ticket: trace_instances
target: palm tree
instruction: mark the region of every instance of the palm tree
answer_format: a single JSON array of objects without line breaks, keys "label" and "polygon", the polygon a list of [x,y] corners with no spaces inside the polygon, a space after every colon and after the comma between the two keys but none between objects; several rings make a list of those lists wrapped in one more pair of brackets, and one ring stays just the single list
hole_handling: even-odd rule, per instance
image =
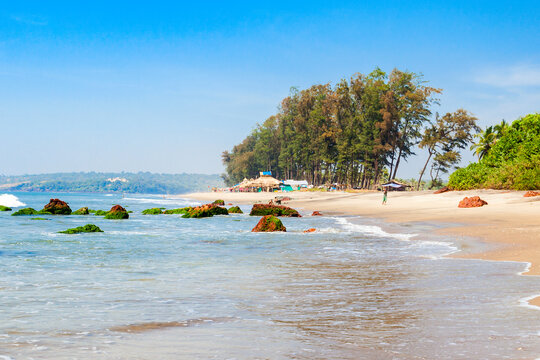
[{"label": "palm tree", "polygon": [[501,123],[497,125],[494,126],[494,131],[496,131],[496,140],[497,140],[503,136],[507,131],[509,127],[509,124],[503,119]]},{"label": "palm tree", "polygon": [[479,160],[483,158],[489,151],[493,145],[494,145],[498,138],[498,134],[494,130],[493,126],[488,126],[486,130],[479,134],[474,136],[479,138],[479,140],[477,143],[472,145],[470,149],[475,151],[474,152],[479,158]]}]

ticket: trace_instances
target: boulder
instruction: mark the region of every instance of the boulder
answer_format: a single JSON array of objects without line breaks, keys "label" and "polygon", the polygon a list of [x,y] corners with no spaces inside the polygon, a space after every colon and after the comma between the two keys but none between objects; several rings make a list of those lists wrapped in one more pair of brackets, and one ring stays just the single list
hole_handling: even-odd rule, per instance
[{"label": "boulder", "polygon": [[186,218],[198,218],[211,217],[215,215],[228,215],[228,209],[224,208],[212,203],[213,204],[207,204],[200,206],[191,208],[181,217]]},{"label": "boulder", "polygon": [[263,217],[262,217],[255,227],[252,230],[252,232],[275,232],[277,231],[286,232],[286,228],[285,227],[282,223],[277,217],[271,215],[267,215]]},{"label": "boulder", "polygon": [[306,230],[305,229],[304,233],[311,233],[316,231],[316,230],[315,228],[311,228]]},{"label": "boulder", "polygon": [[288,217],[301,217],[297,210],[293,209],[289,207],[280,205],[264,204],[254,204],[250,213],[251,216],[264,216],[268,215]]},{"label": "boulder", "polygon": [[12,211],[12,208],[6,206],[0,205],[0,211]]},{"label": "boulder", "polygon": [[99,227],[93,224],[86,224],[86,225],[74,228],[71,228],[63,231],[59,231],[59,233],[68,234],[88,233],[93,232],[103,232]]},{"label": "boulder", "polygon": [[319,211],[315,211],[310,215],[313,216],[322,216],[322,215]]},{"label": "boulder", "polygon": [[164,209],[163,214],[184,214],[189,211],[193,207],[184,207],[186,208],[181,208],[165,210]]},{"label": "boulder", "polygon": [[88,207],[83,207],[73,212],[72,215],[89,215],[89,211]]},{"label": "boulder", "polygon": [[524,195],[524,197],[531,197],[540,196],[540,191],[527,191]]},{"label": "boulder", "polygon": [[48,213],[54,215],[69,215],[73,212],[72,211],[66,202],[63,201],[59,199],[50,199],[50,202],[43,208],[41,212],[44,213]]},{"label": "boulder", "polygon": [[228,209],[228,213],[232,213],[243,214],[243,211],[237,206],[233,206]]},{"label": "boulder", "polygon": [[146,209],[142,211],[142,214],[145,215],[154,215],[163,214],[163,210],[160,208],[149,208],[151,209]]},{"label": "boulder", "polygon": [[466,197],[462,200],[460,201],[458,206],[459,208],[463,208],[480,207],[488,204],[487,202],[483,200],[478,196],[475,196],[471,197]]},{"label": "boulder", "polygon": [[434,194],[438,194],[450,191],[450,189],[446,186],[434,192]]},{"label": "boulder", "polygon": [[219,200],[215,200],[212,204],[218,205],[222,206],[226,204],[225,203],[224,200],[217,199]]},{"label": "boulder", "polygon": [[105,215],[105,219],[128,219],[129,215],[125,208],[119,205],[114,205],[109,212]]}]

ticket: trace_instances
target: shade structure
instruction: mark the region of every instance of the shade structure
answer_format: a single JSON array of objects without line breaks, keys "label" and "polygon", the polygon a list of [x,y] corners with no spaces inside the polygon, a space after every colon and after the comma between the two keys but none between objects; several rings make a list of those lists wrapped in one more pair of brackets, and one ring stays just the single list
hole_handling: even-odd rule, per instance
[{"label": "shade structure", "polygon": [[259,178],[252,181],[247,185],[250,187],[254,187],[267,188],[265,189],[272,188],[278,188],[281,183],[280,181],[276,179],[271,176],[265,175],[264,175],[260,177]]}]

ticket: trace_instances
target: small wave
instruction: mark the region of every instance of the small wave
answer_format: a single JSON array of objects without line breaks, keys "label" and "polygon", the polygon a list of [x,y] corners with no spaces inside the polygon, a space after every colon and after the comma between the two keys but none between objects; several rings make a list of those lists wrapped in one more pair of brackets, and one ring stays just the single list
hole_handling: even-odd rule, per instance
[{"label": "small wave", "polygon": [[0,205],[11,207],[16,207],[25,206],[26,204],[22,202],[15,196],[11,194],[4,194],[0,195]]},{"label": "small wave", "polygon": [[411,238],[418,234],[393,233],[389,233],[383,230],[380,226],[368,225],[354,224],[350,222],[345,218],[336,218],[336,222],[343,226],[344,229],[351,232],[362,233],[362,234],[393,238],[406,241],[411,240]]},{"label": "small wave", "polygon": [[225,317],[223,318],[204,318],[190,319],[183,321],[157,322],[150,322],[142,323],[111,327],[109,330],[117,332],[134,333],[139,333],[154,330],[176,327],[187,327],[210,323],[217,322],[221,322],[230,321],[234,318]]},{"label": "small wave", "polygon": [[147,203],[163,205],[176,205],[191,206],[198,205],[201,203],[197,202],[189,201],[189,200],[181,198],[170,199],[156,198],[141,198],[126,197],[124,200],[137,202],[142,203]]}]

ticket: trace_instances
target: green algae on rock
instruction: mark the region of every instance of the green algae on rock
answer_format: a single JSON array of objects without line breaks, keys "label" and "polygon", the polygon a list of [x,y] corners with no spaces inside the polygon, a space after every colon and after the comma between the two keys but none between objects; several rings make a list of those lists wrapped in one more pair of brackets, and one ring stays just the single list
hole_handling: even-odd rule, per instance
[{"label": "green algae on rock", "polygon": [[275,232],[277,231],[286,232],[286,229],[279,218],[271,215],[267,215],[262,217],[255,227],[252,230],[252,232]]},{"label": "green algae on rock", "polygon": [[156,215],[163,214],[163,209],[161,208],[149,208],[151,209],[146,209],[142,211],[142,214],[145,215]]},{"label": "green algae on rock", "polygon": [[129,215],[125,208],[119,205],[114,205],[109,212],[105,215],[105,219],[128,219]]},{"label": "green algae on rock", "polygon": [[243,211],[237,206],[233,206],[228,209],[228,212],[231,213],[243,214]]},{"label": "green algae on rock", "polygon": [[225,204],[224,200],[218,199],[219,200],[215,200],[212,204],[224,206],[222,205],[226,205]]},{"label": "green algae on rock", "polygon": [[30,208],[24,208],[19,210],[12,214],[10,215],[13,216],[24,216],[33,215],[37,215],[41,212],[39,212],[34,209],[29,207]]},{"label": "green algae on rock", "polygon": [[0,205],[0,211],[12,211],[12,208],[6,206]]},{"label": "green algae on rock", "polygon": [[103,232],[99,227],[93,224],[86,224],[86,225],[74,228],[71,228],[63,231],[59,231],[59,233],[68,234],[88,233],[93,232]]},{"label": "green algae on rock", "polygon": [[254,204],[250,213],[251,216],[264,216],[268,215],[288,217],[301,217],[297,210],[293,209],[289,207],[280,205],[264,204]]},{"label": "green algae on rock", "polygon": [[192,208],[185,213],[182,217],[185,218],[198,218],[211,217],[215,215],[228,215],[227,209],[214,204],[208,204]]},{"label": "green algae on rock", "polygon": [[73,212],[72,211],[72,215],[89,215],[89,211],[88,207],[83,207]]},{"label": "green algae on rock", "polygon": [[31,220],[49,220],[49,219],[38,217],[34,217],[34,218],[29,219]]},{"label": "green algae on rock", "polygon": [[184,214],[188,212],[188,211],[192,209],[192,207],[184,207],[186,208],[181,208],[165,210],[163,213],[164,214]]}]

